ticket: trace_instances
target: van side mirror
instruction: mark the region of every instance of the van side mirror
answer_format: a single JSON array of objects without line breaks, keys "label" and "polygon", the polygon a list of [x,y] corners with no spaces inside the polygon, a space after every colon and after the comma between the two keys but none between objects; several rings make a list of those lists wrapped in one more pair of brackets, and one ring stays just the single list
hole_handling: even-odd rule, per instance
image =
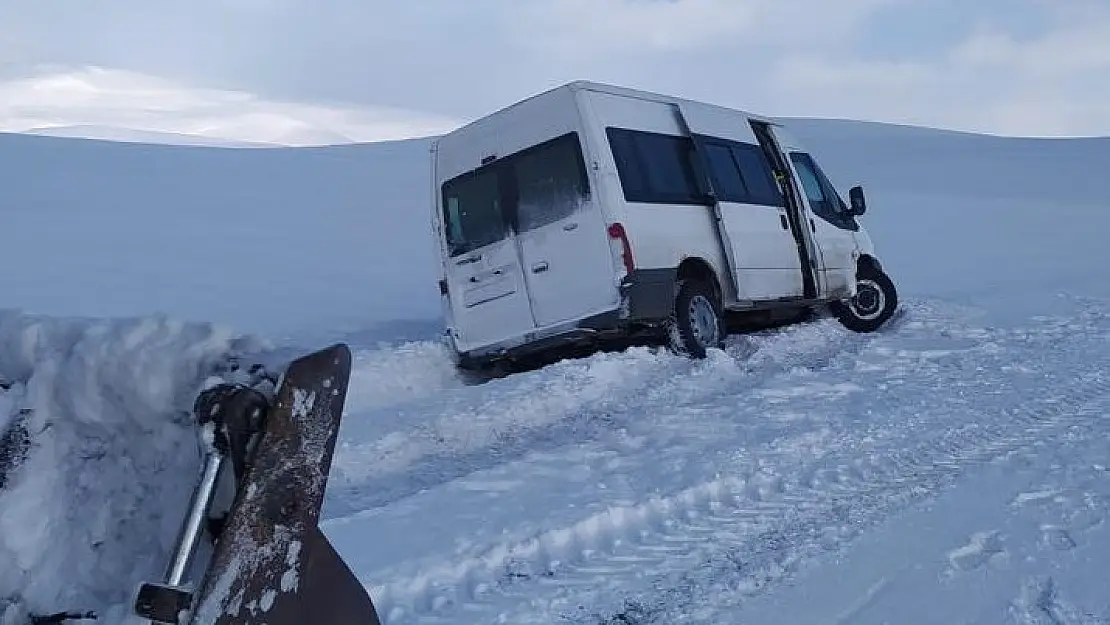
[{"label": "van side mirror", "polygon": [[866,198],[862,186],[856,185],[849,190],[850,210],[850,215],[857,216],[863,215],[866,211]]}]

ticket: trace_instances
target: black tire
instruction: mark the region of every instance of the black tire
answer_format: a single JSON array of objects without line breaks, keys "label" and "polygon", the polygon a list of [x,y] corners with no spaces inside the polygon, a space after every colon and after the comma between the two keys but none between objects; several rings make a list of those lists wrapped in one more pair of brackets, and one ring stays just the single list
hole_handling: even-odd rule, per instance
[{"label": "black tire", "polygon": [[668,345],[672,351],[696,359],[705,358],[710,348],[723,348],[725,335],[725,325],[720,302],[712,286],[700,280],[679,280],[674,309],[667,325]]},{"label": "black tire", "polygon": [[849,300],[834,303],[829,307],[840,323],[850,330],[861,333],[868,333],[877,331],[892,317],[898,306],[898,296],[896,288],[889,276],[880,270],[868,268],[864,268],[857,273],[857,296]]}]

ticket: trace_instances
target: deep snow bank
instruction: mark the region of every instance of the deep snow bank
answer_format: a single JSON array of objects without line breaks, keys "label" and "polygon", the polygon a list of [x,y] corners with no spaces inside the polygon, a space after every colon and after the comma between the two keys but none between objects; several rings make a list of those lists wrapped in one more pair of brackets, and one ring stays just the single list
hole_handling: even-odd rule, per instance
[{"label": "deep snow bank", "polygon": [[191,403],[203,385],[224,370],[228,357],[266,347],[210,324],[188,324],[161,317],[112,320],[46,318],[0,310],[0,379],[9,380],[0,400],[0,423],[6,423],[7,440],[29,440],[22,462],[8,462],[7,485],[0,493],[0,624],[20,623],[24,610],[39,614],[91,610],[100,614],[100,623],[119,623],[137,581],[161,575],[199,466],[199,453],[191,423]]},{"label": "deep snow bank", "polygon": [[794,132],[820,155],[822,166],[830,176],[846,187],[861,181],[869,188],[977,199],[985,198],[1030,201],[1075,202],[1086,203],[1105,195],[1104,183],[1098,173],[1110,170],[1110,137],[1070,138],[1037,138],[994,136],[902,125],[860,122],[851,120],[787,119]]},{"label": "deep snow bank", "polygon": [[[395,319],[436,317],[439,298],[434,275],[435,254],[424,242],[428,225],[427,141],[421,140],[315,148],[245,149],[157,145],[7,134],[0,133],[0,160],[5,178],[0,188],[0,267],[6,267],[0,308],[16,307],[41,314],[110,317],[167,314],[190,320],[231,324],[243,331],[280,335],[318,323],[357,328]],[[10,271],[34,263],[34,271]]]},{"label": "deep snow bank", "polygon": [[[0,161],[5,162],[5,181],[0,190],[0,267],[36,266],[33,272],[6,272],[0,305],[55,315],[131,316],[165,312],[187,319],[222,322],[283,340],[292,333],[301,344],[349,338],[359,346],[397,337],[426,338],[436,334],[440,312],[437,266],[429,231],[430,177],[428,139],[330,147],[251,150],[159,145],[0,134]],[[1025,277],[1034,277],[1039,288],[1059,289],[1074,277],[1071,269],[1103,254],[1099,228],[1080,226],[1107,213],[1099,177],[1074,175],[1110,169],[1110,139],[1044,140],[994,137],[851,121],[790,120],[841,188],[862,182],[868,190],[871,208],[863,221],[906,295],[975,291],[980,286],[969,267],[989,264],[993,274],[1022,288]],[[303,333],[325,325],[328,337]],[[403,318],[407,326],[383,325]]]},{"label": "deep snow bank", "polygon": [[972,304],[1016,320],[1042,312],[1055,296],[1061,293],[1082,294],[1110,299],[1110,284],[1101,268],[1107,263],[1106,233],[1110,224],[1110,207],[1103,201],[1084,199],[1068,202],[961,196],[941,193],[916,193],[879,189],[868,193],[869,211],[862,220],[872,236],[881,260],[906,298],[937,297]]}]

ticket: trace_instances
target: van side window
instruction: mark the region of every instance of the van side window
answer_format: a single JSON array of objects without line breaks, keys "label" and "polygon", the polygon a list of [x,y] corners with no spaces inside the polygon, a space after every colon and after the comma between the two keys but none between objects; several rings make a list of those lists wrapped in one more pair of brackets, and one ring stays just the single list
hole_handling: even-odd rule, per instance
[{"label": "van side window", "polygon": [[544,226],[567,217],[577,210],[583,201],[588,199],[589,187],[580,145],[576,133],[571,133],[504,159],[506,167],[513,172],[512,187],[515,191],[517,227],[520,233]]},{"label": "van side window", "polygon": [[835,188],[809,154],[804,152],[790,152],[790,158],[796,169],[801,180],[804,192],[814,213],[819,217],[837,227],[854,230],[858,228],[851,216],[847,214],[847,206],[839,196]]},{"label": "van side window", "polygon": [[784,200],[760,146],[731,141],[715,139],[705,139],[705,152],[713,178],[716,193],[720,201],[772,206],[784,206]]},{"label": "van side window", "polygon": [[606,131],[617,168],[626,201],[632,202],[676,204],[703,204],[700,187],[693,163],[693,143],[689,138],[664,134],[609,127]]},{"label": "van side window", "polygon": [[748,196],[749,192],[731,151],[727,145],[708,143],[705,148],[706,156],[712,174],[714,190],[719,200],[732,202],[741,201]]},{"label": "van side window", "polygon": [[445,183],[442,190],[444,218],[446,225],[446,238],[451,256],[460,255],[505,238],[508,230],[504,216],[497,174],[492,168],[462,175]]},{"label": "van side window", "polygon": [[732,142],[730,148],[747,186],[749,194],[744,203],[772,206],[785,206],[785,200],[774,177],[773,171],[762,148],[758,145],[736,142]]}]

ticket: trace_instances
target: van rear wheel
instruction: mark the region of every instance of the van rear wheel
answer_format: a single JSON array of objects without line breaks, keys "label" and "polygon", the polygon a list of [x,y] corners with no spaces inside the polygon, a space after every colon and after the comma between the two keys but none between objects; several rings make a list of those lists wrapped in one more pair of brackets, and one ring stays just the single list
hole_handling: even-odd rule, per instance
[{"label": "van rear wheel", "polygon": [[873,268],[863,268],[857,275],[857,294],[852,299],[833,303],[830,308],[840,323],[852,331],[863,333],[876,332],[893,316],[898,304],[897,290],[891,279],[883,271]]},{"label": "van rear wheel", "polygon": [[705,358],[710,348],[722,348],[724,344],[725,327],[720,303],[712,286],[700,280],[679,280],[674,310],[668,324],[669,347],[675,352],[696,359]]}]

